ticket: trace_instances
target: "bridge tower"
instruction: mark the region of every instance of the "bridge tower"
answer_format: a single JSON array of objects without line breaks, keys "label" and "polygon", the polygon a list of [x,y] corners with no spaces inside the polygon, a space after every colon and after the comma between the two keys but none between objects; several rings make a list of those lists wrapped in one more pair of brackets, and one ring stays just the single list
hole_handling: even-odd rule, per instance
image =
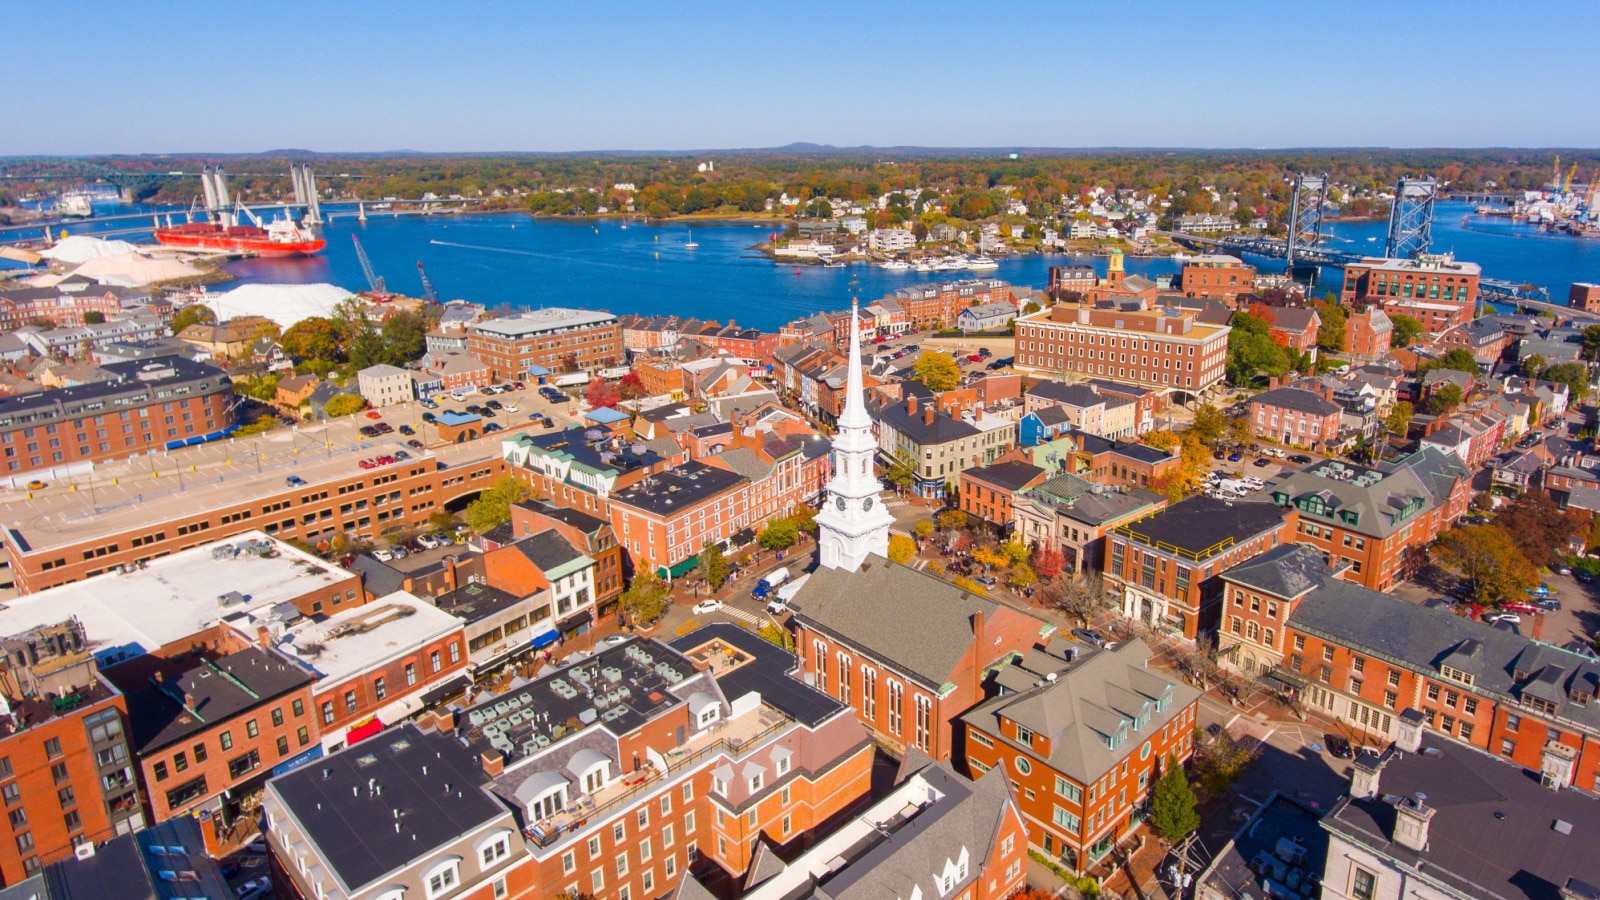
[{"label": "bridge tower", "polygon": [[1315,263],[1304,260],[1302,256],[1307,250],[1315,250],[1320,243],[1323,220],[1323,211],[1326,198],[1327,174],[1315,175],[1301,173],[1296,178],[1291,204],[1288,235],[1286,245],[1286,273],[1292,277],[1297,277],[1297,269],[1309,269],[1314,281]]},{"label": "bridge tower", "polygon": [[1432,177],[1416,179],[1401,177],[1395,188],[1384,253],[1385,258],[1413,258],[1428,251],[1432,239],[1431,230],[1433,222],[1437,183]]}]

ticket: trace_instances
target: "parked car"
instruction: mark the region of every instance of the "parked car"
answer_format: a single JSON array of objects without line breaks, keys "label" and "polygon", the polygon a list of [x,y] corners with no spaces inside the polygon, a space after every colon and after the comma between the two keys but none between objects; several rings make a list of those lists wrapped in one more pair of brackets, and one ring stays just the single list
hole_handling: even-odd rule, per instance
[{"label": "parked car", "polygon": [[1353,749],[1349,741],[1340,736],[1330,733],[1324,735],[1324,745],[1329,753],[1337,758],[1349,760],[1354,757]]},{"label": "parked car", "polygon": [[371,419],[377,419],[381,418],[381,414],[378,410],[373,410],[366,413],[366,418]]},{"label": "parked car", "polygon": [[388,550],[378,549],[380,550],[374,550],[372,554],[375,559],[384,562],[388,562],[393,560],[394,556],[392,552]]},{"label": "parked car", "polygon": [[503,408],[503,404],[497,400],[490,400],[484,405],[488,408],[498,410]]},{"label": "parked car", "polygon": [[[436,421],[436,416],[431,412],[425,412],[421,414],[421,420],[432,423]],[[436,404],[434,408],[438,408]]]},{"label": "parked car", "polygon": [[402,424],[397,430],[403,435],[413,435],[416,433],[414,428],[407,424]]},{"label": "parked car", "polygon": [[1288,462],[1299,465],[1309,464],[1313,461],[1312,457],[1302,454],[1297,454],[1288,457]]},{"label": "parked car", "polygon": [[376,428],[370,425],[363,425],[358,430],[358,432],[361,436],[369,438],[376,437],[378,434]]},{"label": "parked car", "polygon": [[1534,606],[1543,611],[1558,611],[1563,607],[1559,600],[1552,598],[1543,598],[1534,602]]},{"label": "parked car", "polygon": [[497,423],[490,422],[485,425],[483,431],[486,434],[502,431],[503,427]]},{"label": "parked car", "polygon": [[407,446],[417,450],[422,450],[426,448],[420,440],[413,439],[408,441],[407,442]]},{"label": "parked car", "polygon": [[1488,617],[1487,621],[1491,623],[1507,622],[1514,624],[1518,624],[1522,621],[1521,616],[1515,613],[1500,613]]},{"label": "parked car", "polygon": [[724,605],[722,601],[712,598],[697,602],[692,608],[693,613],[698,614],[707,614],[721,610]]},{"label": "parked car", "polygon": [[264,877],[249,880],[236,889],[237,900],[260,900],[272,891],[270,880]]},{"label": "parked car", "polygon": [[1540,611],[1540,608],[1532,603],[1513,602],[1502,604],[1502,608],[1509,611],[1523,613],[1536,613]]},{"label": "parked car", "polygon": [[1106,639],[1093,630],[1082,628],[1072,629],[1071,634],[1079,640],[1097,647],[1106,647],[1108,643]]},{"label": "parked car", "polygon": [[1271,465],[1271,460],[1266,457],[1260,457],[1254,461],[1253,465],[1257,467],[1266,467]]},{"label": "parked car", "polygon": [[363,459],[358,462],[359,467],[363,469],[371,469],[376,467],[377,463],[370,459]]},{"label": "parked car", "polygon": [[1589,584],[1595,582],[1595,575],[1587,570],[1583,569],[1578,569],[1574,571],[1573,577],[1581,583]]},{"label": "parked car", "polygon": [[381,422],[374,426],[379,434],[388,434],[394,431],[393,427]]},{"label": "parked car", "polygon": [[395,559],[401,559],[408,556],[408,551],[403,546],[396,545],[390,550]]},{"label": "parked car", "polygon": [[1229,462],[1238,462],[1242,460],[1242,452],[1235,450],[1229,454],[1227,458]]},{"label": "parked car", "polygon": [[393,459],[397,461],[401,461],[410,459],[410,454],[403,450],[397,450],[393,455]]},{"label": "parked car", "polygon": [[286,478],[286,487],[296,487],[305,486],[306,482],[299,476],[295,475],[291,475]]},{"label": "parked car", "polygon": [[619,633],[610,635],[603,639],[602,643],[609,646],[618,645],[627,641],[631,636]]}]

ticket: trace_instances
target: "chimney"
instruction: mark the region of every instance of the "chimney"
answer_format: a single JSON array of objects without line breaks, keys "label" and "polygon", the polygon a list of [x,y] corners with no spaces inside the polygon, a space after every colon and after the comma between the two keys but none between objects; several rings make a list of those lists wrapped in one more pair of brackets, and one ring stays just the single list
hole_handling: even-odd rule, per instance
[{"label": "chimney", "polygon": [[480,755],[481,766],[486,775],[491,778],[497,777],[503,773],[504,763],[503,757],[499,752],[491,751]]},{"label": "chimney", "polygon": [[445,557],[444,577],[449,590],[453,591],[457,589],[457,579],[456,556],[452,554]]},{"label": "chimney", "polygon": [[1398,735],[1395,742],[1395,747],[1403,752],[1414,753],[1420,752],[1425,720],[1421,712],[1415,709],[1407,709],[1399,715]]},{"label": "chimney", "polygon": [[433,712],[433,723],[435,728],[442,733],[449,733],[453,732],[455,725],[454,715],[447,710],[441,709]]},{"label": "chimney", "polygon": [[925,424],[932,425],[934,421],[936,409],[931,405],[923,408],[924,420]]},{"label": "chimney", "polygon": [[1575,766],[1577,755],[1576,749],[1556,741],[1549,741],[1544,746],[1541,759],[1541,781],[1546,787],[1557,791],[1574,782]]},{"label": "chimney", "polygon": [[257,643],[262,649],[267,649],[271,647],[273,643],[271,632],[265,625],[258,625],[257,630]]},{"label": "chimney", "polygon": [[1362,751],[1353,761],[1351,782],[1348,791],[1350,797],[1356,799],[1368,799],[1378,796],[1381,771],[1387,760],[1387,754],[1380,756],[1369,751]]},{"label": "chimney", "polygon": [[908,414],[913,416],[917,413],[918,405],[917,397],[914,395],[908,395],[906,408]]},{"label": "chimney", "polygon": [[1396,817],[1393,836],[1395,842],[1415,852],[1425,852],[1428,846],[1429,823],[1437,810],[1426,805],[1426,795],[1418,791],[1414,795],[1402,798],[1396,805]]}]

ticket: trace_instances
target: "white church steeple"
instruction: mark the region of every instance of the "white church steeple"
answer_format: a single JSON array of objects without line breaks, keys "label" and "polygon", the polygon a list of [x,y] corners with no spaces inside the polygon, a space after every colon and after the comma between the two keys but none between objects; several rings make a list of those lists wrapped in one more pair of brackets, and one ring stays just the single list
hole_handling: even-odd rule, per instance
[{"label": "white church steeple", "polygon": [[823,508],[816,516],[821,566],[856,571],[868,554],[887,557],[889,529],[894,519],[878,497],[883,488],[874,475],[873,462],[877,447],[864,397],[859,325],[856,306],[852,303],[846,400],[833,443],[835,474],[826,487],[826,497]]}]

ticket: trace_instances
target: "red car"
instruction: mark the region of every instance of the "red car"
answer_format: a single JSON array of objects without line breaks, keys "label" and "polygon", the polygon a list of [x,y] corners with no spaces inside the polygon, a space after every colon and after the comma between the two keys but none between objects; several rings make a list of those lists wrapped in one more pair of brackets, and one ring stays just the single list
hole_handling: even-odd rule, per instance
[{"label": "red car", "polygon": [[381,412],[374,410],[366,413],[366,417],[370,419],[376,419],[381,418]]},{"label": "red car", "polygon": [[1538,613],[1543,611],[1539,607],[1525,603],[1515,602],[1513,603],[1506,603],[1501,606],[1503,610],[1529,614]]},{"label": "red car", "polygon": [[873,338],[873,343],[878,344],[887,342],[888,338],[885,336],[880,335]]},{"label": "red car", "polygon": [[387,465],[392,464],[397,461],[393,456],[387,455],[376,457],[375,461],[377,465]]},{"label": "red car", "polygon": [[979,354],[971,354],[965,357],[967,361],[974,362],[980,362],[985,358]]},{"label": "red car", "polygon": [[368,459],[364,459],[359,461],[358,465],[363,469],[371,469],[376,467],[378,465],[372,460]]}]

